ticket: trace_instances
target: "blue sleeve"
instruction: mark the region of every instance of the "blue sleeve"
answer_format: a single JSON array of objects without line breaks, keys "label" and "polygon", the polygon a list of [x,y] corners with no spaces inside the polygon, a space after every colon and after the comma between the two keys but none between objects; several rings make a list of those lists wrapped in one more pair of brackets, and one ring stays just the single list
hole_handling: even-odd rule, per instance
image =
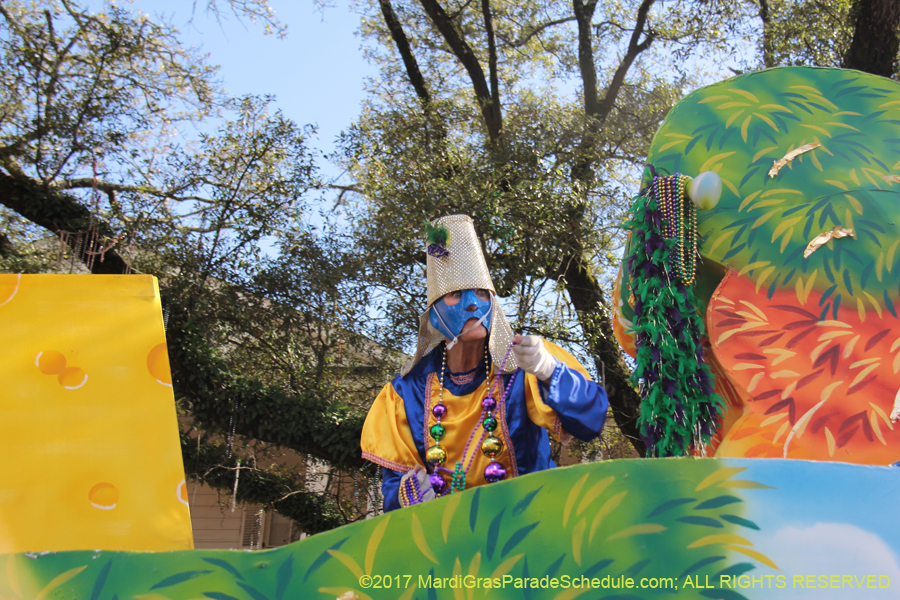
[{"label": "blue sleeve", "polygon": [[588,380],[579,372],[566,366],[562,361],[559,361],[551,377],[549,388],[544,384],[540,384],[544,403],[555,411],[565,431],[582,441],[588,441],[599,435],[605,422],[608,406],[607,394],[604,388],[596,382]]},{"label": "blue sleeve", "polygon": [[399,500],[399,487],[402,476],[402,474],[382,466],[382,493],[384,501],[382,510],[386,513],[401,507]]}]

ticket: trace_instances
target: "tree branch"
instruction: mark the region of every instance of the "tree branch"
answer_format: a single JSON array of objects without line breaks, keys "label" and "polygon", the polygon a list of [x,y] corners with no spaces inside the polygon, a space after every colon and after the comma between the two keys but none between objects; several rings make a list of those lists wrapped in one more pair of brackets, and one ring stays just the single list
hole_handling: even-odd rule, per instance
[{"label": "tree branch", "polygon": [[[69,245],[77,254],[76,258],[89,265],[93,274],[123,274],[129,272],[129,266],[115,250],[104,247],[104,241],[115,240],[119,234],[106,223],[95,216],[75,198],[27,179],[17,179],[0,172],[0,203],[21,215],[28,220],[56,234],[61,232],[78,233],[80,236],[69,236]],[[92,257],[100,254],[104,260],[96,260]],[[80,237],[83,243],[75,242]]]},{"label": "tree branch", "polygon": [[436,0],[419,0],[422,6],[447,43],[451,50],[468,74],[488,130],[489,138],[492,143],[499,141],[502,122],[496,118],[500,115],[499,106],[496,111],[492,108],[493,100],[484,72],[475,54],[463,38],[451,19]]},{"label": "tree branch", "polygon": [[405,67],[408,78],[424,107],[430,106],[431,98],[416,60],[412,52],[408,39],[396,14],[389,0],[380,0],[382,14]]},{"label": "tree branch", "polygon": [[517,48],[525,45],[536,35],[553,26],[577,20],[577,17],[567,17],[565,18],[549,21],[536,26],[529,31],[524,33],[516,40],[511,40],[499,34],[498,37],[508,46],[512,48]]},{"label": "tree branch", "polygon": [[605,96],[600,105],[598,113],[593,116],[601,122],[606,119],[613,107],[618,94],[624,82],[627,73],[637,56],[651,45],[656,35],[650,30],[643,41],[639,41],[644,32],[647,22],[648,12],[656,0],[643,0],[639,8],[635,26],[629,44],[628,50],[617,68],[609,85]]}]

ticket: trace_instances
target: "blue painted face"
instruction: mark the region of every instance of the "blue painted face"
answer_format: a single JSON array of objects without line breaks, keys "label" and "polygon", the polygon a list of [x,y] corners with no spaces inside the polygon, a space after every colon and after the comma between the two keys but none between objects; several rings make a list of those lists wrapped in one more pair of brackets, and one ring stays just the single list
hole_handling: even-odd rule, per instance
[{"label": "blue painted face", "polygon": [[[484,319],[482,322],[487,330],[490,331],[491,291],[480,289],[468,289],[449,293],[445,295],[433,303],[430,313],[430,323],[448,339],[452,341],[462,334],[466,323],[470,319]],[[469,310],[472,306],[475,310]]]}]

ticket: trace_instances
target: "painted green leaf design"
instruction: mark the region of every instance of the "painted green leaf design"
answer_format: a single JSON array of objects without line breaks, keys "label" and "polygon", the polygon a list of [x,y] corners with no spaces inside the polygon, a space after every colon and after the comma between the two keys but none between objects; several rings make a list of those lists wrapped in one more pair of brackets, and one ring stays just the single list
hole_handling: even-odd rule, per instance
[{"label": "painted green leaf design", "polygon": [[293,562],[294,556],[290,555],[282,564],[279,568],[276,575],[276,600],[282,600],[293,574]]},{"label": "painted green leaf design", "polygon": [[244,578],[236,568],[226,561],[221,559],[211,558],[203,558],[202,560],[211,564],[219,567],[227,571],[234,576],[237,580],[243,580]]},{"label": "painted green leaf design", "polygon": [[253,600],[270,600],[258,590],[246,583],[242,581],[238,581],[237,584],[239,586],[247,592]]},{"label": "painted green leaf design", "polygon": [[599,561],[585,571],[584,574],[585,577],[591,577],[605,568],[614,562],[614,559],[604,559]]},{"label": "painted green leaf design", "polygon": [[480,487],[475,490],[473,495],[469,518],[470,530],[474,532],[477,519],[478,512],[478,508],[480,496],[481,489]]},{"label": "painted green leaf design", "polygon": [[557,560],[550,564],[547,568],[547,575],[552,576],[557,572],[566,556],[564,552]]},{"label": "painted green leaf design", "polygon": [[512,516],[517,516],[524,512],[537,494],[543,487],[543,485],[528,494],[517,503],[512,512]]},{"label": "painted green leaf design", "polygon": [[687,575],[692,573],[706,566],[725,559],[725,556],[709,556],[694,563],[688,567],[680,574],[679,579],[683,579]]},{"label": "painted green leaf design", "polygon": [[741,563],[737,563],[726,568],[716,573],[716,577],[724,575],[736,577],[753,570],[756,568],[752,563],[743,562]]},{"label": "painted green leaf design", "polygon": [[495,549],[499,533],[502,518],[505,512],[505,507],[496,515],[489,526],[486,542],[486,553],[488,560],[491,560]]},{"label": "painted green leaf design", "polygon": [[680,505],[696,501],[696,498],[680,498],[669,500],[660,504],[647,515],[648,518],[652,517],[667,511]]},{"label": "painted green leaf design", "polygon": [[102,591],[111,568],[112,560],[110,559],[103,567],[98,575],[89,600],[98,600]]},{"label": "painted green leaf design", "polygon": [[718,528],[723,528],[723,525],[717,520],[713,518],[701,516],[686,516],[676,519],[676,521],[696,525]]},{"label": "painted green leaf design", "polygon": [[327,550],[336,550],[342,546],[349,539],[349,536],[340,540],[325,551],[315,560],[307,571],[304,577],[304,583],[309,577],[309,576],[317,570],[329,560],[331,557]]},{"label": "painted green leaf design", "polygon": [[651,561],[650,559],[645,559],[637,562],[623,572],[624,575],[629,576],[633,576],[639,574],[643,568],[647,566]]},{"label": "painted green leaf design", "polygon": [[730,495],[723,495],[705,501],[694,507],[694,510],[701,510],[715,508],[742,501],[741,499]]},{"label": "painted green leaf design", "polygon": [[151,590],[172,586],[213,572],[212,570],[196,570],[194,571],[188,571],[175,574],[166,578],[149,588]]},{"label": "painted green leaf design", "polygon": [[514,533],[511,536],[504,546],[501,553],[501,557],[506,557],[509,552],[517,545],[522,542],[529,533],[541,523],[538,521],[521,528]]},{"label": "painted green leaf design", "polygon": [[753,522],[735,515],[728,514],[719,515],[720,518],[728,522],[741,526],[746,527],[751,529],[760,530],[760,527]]}]

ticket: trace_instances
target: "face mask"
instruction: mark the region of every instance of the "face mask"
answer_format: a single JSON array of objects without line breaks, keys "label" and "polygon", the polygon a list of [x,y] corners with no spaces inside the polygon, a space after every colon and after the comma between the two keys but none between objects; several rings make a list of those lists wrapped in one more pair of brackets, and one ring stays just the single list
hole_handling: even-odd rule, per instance
[{"label": "face mask", "polygon": [[[491,300],[489,291],[486,299],[480,298],[474,289],[463,290],[460,300],[456,304],[447,305],[444,296],[434,302],[430,314],[430,324],[443,334],[449,341],[447,348],[452,348],[462,334],[472,330],[483,324],[490,331]],[[478,323],[473,323],[463,331],[466,322],[473,318],[479,319]],[[476,306],[474,311],[467,310],[472,306]]]}]

